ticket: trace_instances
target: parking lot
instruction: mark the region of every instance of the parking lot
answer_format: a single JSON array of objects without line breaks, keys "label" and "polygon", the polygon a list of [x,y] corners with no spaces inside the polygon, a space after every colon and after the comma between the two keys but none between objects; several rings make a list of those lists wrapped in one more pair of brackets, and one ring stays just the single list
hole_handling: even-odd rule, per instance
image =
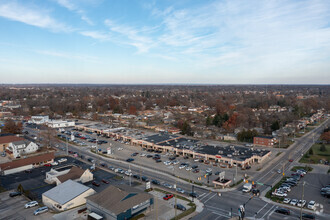
[{"label": "parking lot", "polygon": [[[157,167],[157,169],[170,174],[174,174],[183,178],[202,183],[207,184],[209,179],[209,184],[212,184],[212,180],[217,178],[214,174],[222,171],[226,171],[226,178],[231,179],[236,178],[236,180],[243,178],[244,174],[250,175],[256,171],[249,170],[244,170],[244,171],[239,168],[237,170],[237,177],[236,174],[236,167],[228,168],[216,166],[212,166],[212,164],[208,164],[202,163],[192,158],[186,159],[180,156],[171,162],[176,161],[178,162],[175,164],[171,164],[165,165],[164,162],[169,161],[173,155],[146,151],[140,147],[132,146],[121,141],[116,141],[111,138],[107,138],[98,136],[94,133],[91,134],[86,132],[79,132],[77,133],[82,134],[86,137],[95,139],[93,142],[103,140],[107,142],[107,143],[98,144],[77,138],[79,143],[83,142],[81,149],[86,148],[90,149],[92,146],[96,146],[99,150],[100,154],[107,153],[107,148],[111,148],[112,153],[111,157],[122,160],[126,160],[130,158],[134,159],[133,163],[145,166],[146,167],[153,168]],[[161,162],[157,163],[150,157],[146,157],[149,155],[155,156],[154,155],[159,153]],[[206,171],[207,169],[211,169],[213,174],[209,178],[205,177]],[[198,166],[199,172],[194,173],[191,167]],[[187,167],[183,168],[179,168],[182,163],[186,163]],[[135,157],[133,153],[137,153]],[[83,144],[87,144],[86,146]]]},{"label": "parking lot", "polygon": [[28,219],[45,220],[52,219],[52,214],[49,212],[44,213],[36,216],[33,215],[34,211],[38,208],[38,206],[25,209],[24,207],[26,203],[30,201],[24,196],[9,197],[9,193],[13,191],[7,191],[0,194],[0,219],[7,220],[13,220],[11,219],[19,220],[25,220],[23,219],[30,220]]}]

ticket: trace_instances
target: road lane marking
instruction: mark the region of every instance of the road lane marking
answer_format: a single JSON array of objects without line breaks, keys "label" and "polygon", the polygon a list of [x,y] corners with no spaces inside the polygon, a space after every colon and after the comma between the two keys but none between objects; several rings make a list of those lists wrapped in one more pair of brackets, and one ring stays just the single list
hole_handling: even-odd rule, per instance
[{"label": "road lane marking", "polygon": [[208,193],[202,197],[200,197],[200,200],[202,200],[211,194],[213,192],[210,192]]},{"label": "road lane marking", "polygon": [[275,206],[274,204],[261,218],[263,219]]},{"label": "road lane marking", "polygon": [[257,215],[258,214],[270,203],[266,203],[261,209],[257,211]]},{"label": "road lane marking", "polygon": [[214,195],[210,197],[206,200],[204,201],[204,205],[205,204],[211,199],[218,194],[214,194]]}]

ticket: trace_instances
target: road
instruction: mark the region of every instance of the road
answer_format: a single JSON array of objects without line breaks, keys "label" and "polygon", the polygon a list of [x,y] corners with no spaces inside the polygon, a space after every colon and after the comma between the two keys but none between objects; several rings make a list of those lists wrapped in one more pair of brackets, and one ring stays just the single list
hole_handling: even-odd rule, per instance
[{"label": "road", "polygon": [[[291,215],[283,217],[283,215],[275,212],[278,205],[265,201],[257,197],[251,198],[250,194],[243,194],[240,189],[229,192],[223,192],[219,197],[217,193],[201,188],[195,186],[194,191],[199,195],[199,199],[204,205],[204,210],[192,219],[227,219],[231,216],[238,216],[238,207],[246,202],[245,209],[246,213],[245,216],[250,218],[267,219],[297,219],[300,215],[299,209],[291,208]],[[263,196],[269,189],[266,185],[273,185],[283,177],[276,172],[279,169],[284,170],[284,174],[290,169],[311,146],[318,138],[325,126],[328,125],[330,120],[328,119],[315,129],[301,137],[296,139],[294,144],[290,146],[287,150],[270,163],[250,179],[265,184],[264,186],[258,186]],[[156,170],[125,162],[106,158],[91,153],[89,148],[83,148],[71,145],[69,145],[69,150],[76,151],[81,155],[95,159],[98,164],[102,162],[112,166],[121,168],[127,170],[130,168],[132,172],[141,176],[146,176],[150,179],[156,179],[163,183],[168,183],[172,185],[176,184],[187,192],[191,192],[192,186],[188,183],[182,180],[175,178],[171,175]],[[330,216],[318,216],[318,219],[328,219]],[[60,147],[64,147],[66,143],[61,143]],[[294,161],[289,162],[289,158]]]}]

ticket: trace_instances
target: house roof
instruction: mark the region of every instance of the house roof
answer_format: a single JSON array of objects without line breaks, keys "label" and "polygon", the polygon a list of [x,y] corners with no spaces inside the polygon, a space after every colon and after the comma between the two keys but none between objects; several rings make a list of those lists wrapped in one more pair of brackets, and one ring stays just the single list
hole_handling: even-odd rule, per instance
[{"label": "house roof", "polygon": [[0,168],[3,170],[7,170],[20,167],[27,165],[33,164],[34,163],[38,163],[46,161],[50,161],[50,160],[54,159],[54,152],[49,152],[47,153],[46,153],[38,155],[25,158],[23,158],[9,162],[1,164],[0,163]]},{"label": "house roof", "polygon": [[12,135],[8,136],[0,136],[0,144],[5,144],[18,141],[21,141],[26,140],[24,138]]},{"label": "house roof", "polygon": [[82,169],[75,166],[73,166],[68,173],[57,177],[60,182],[62,183],[70,179],[73,180],[79,179],[85,171],[85,170]]},{"label": "house roof", "polygon": [[25,144],[27,146],[32,142],[27,140],[23,139],[25,140],[21,140],[12,142],[12,144],[17,145],[24,145]]},{"label": "house roof", "polygon": [[87,191],[91,188],[84,185],[71,180],[67,180],[67,181],[49,190],[42,194],[43,195],[61,205],[63,205],[82,194]]},{"label": "house roof", "polygon": [[153,197],[149,194],[137,189],[127,186],[121,185],[120,188],[111,185],[104,190],[100,193],[87,197],[87,200],[89,200],[110,211],[116,214],[117,215],[135,206],[152,198]]},{"label": "house roof", "polygon": [[273,139],[275,137],[269,136],[256,136],[256,138],[260,138],[269,139]]}]

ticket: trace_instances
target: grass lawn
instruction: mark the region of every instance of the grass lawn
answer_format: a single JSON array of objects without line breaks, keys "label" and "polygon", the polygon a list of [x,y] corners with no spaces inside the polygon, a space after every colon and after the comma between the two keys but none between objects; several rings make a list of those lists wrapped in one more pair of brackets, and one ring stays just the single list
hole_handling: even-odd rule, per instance
[{"label": "grass lawn", "polygon": [[316,164],[320,163],[320,160],[326,161],[330,161],[330,144],[325,144],[326,151],[322,152],[323,151],[320,151],[321,144],[314,144],[311,148],[313,151],[313,155],[310,155],[309,153],[309,149],[306,153],[300,160],[299,162],[302,163],[307,163]]}]

